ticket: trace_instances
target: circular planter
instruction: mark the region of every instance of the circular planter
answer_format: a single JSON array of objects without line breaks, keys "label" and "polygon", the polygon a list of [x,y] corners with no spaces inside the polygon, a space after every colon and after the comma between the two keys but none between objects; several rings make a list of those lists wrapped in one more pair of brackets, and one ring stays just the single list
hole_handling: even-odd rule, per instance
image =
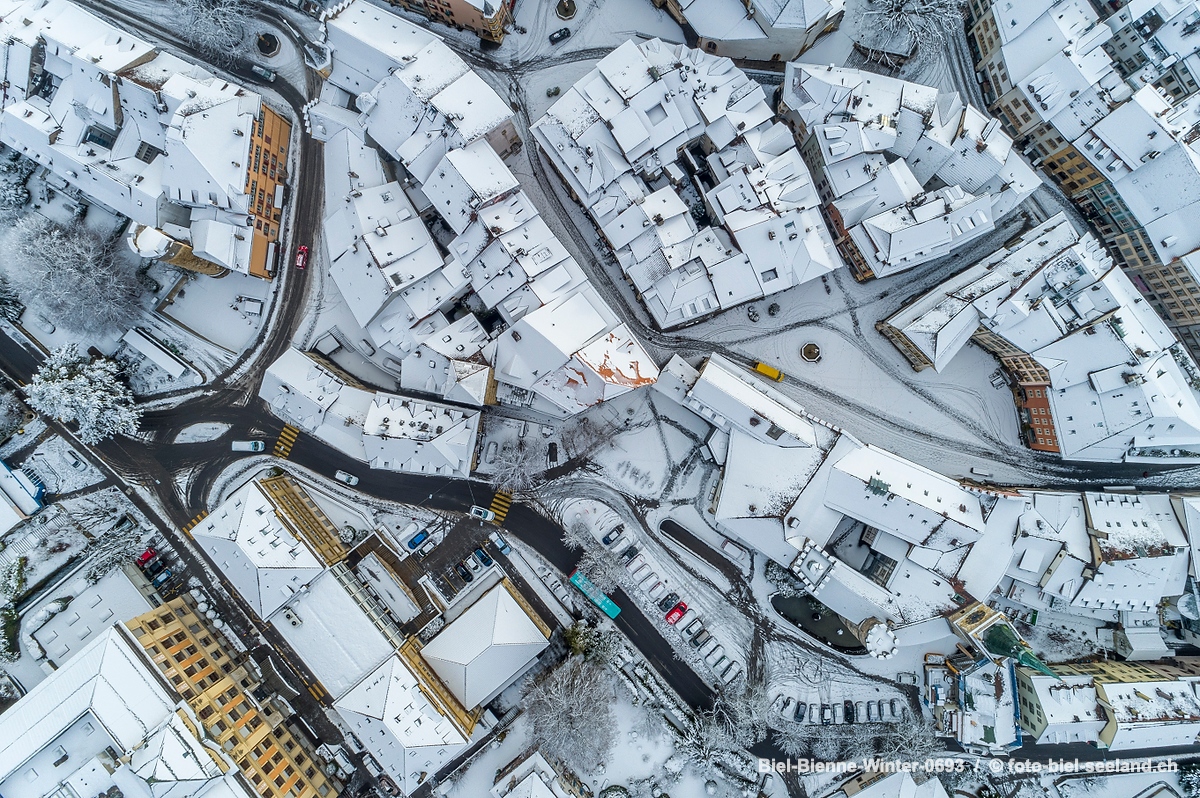
[{"label": "circular planter", "polygon": [[577,9],[574,0],[559,0],[556,5],[555,10],[558,17],[563,20],[568,20],[573,19],[576,14]]},{"label": "circular planter", "polygon": [[801,356],[806,362],[813,363],[818,363],[821,359],[821,351],[819,346],[813,342],[808,342],[803,345],[801,349]]},{"label": "circular planter", "polygon": [[280,43],[278,37],[272,33],[266,32],[258,35],[256,42],[256,46],[259,53],[265,57],[272,57],[278,53],[280,49]]}]

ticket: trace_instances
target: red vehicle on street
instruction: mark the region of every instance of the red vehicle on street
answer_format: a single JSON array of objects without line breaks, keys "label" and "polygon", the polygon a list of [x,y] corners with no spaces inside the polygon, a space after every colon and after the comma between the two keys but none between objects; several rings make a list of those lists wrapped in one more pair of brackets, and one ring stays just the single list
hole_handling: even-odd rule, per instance
[{"label": "red vehicle on street", "polygon": [[136,562],[139,567],[143,568],[159,554],[156,549],[152,547],[149,547],[137,557]]},{"label": "red vehicle on street", "polygon": [[305,268],[309,252],[309,247],[301,244],[297,249],[295,264],[295,268],[302,270]]},{"label": "red vehicle on street", "polygon": [[669,611],[665,617],[667,624],[674,625],[683,617],[687,610],[687,605],[683,602],[679,602]]}]

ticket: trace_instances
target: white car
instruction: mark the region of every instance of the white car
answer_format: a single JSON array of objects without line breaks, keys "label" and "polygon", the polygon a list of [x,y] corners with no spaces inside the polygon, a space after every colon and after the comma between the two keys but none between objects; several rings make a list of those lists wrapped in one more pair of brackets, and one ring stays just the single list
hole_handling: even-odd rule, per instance
[{"label": "white car", "polygon": [[356,476],[341,470],[337,470],[334,476],[335,479],[349,486],[356,486],[359,482],[359,478]]},{"label": "white car", "polygon": [[491,521],[495,519],[495,512],[480,506],[472,506],[470,509],[470,515],[483,521]]}]

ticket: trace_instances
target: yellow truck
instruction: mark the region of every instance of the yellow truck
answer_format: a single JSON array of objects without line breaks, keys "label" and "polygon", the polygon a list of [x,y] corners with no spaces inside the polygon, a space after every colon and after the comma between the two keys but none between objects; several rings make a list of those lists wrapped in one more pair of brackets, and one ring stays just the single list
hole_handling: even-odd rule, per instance
[{"label": "yellow truck", "polygon": [[778,369],[761,362],[755,362],[753,367],[755,371],[763,375],[776,382],[782,382],[784,378],[784,374]]}]

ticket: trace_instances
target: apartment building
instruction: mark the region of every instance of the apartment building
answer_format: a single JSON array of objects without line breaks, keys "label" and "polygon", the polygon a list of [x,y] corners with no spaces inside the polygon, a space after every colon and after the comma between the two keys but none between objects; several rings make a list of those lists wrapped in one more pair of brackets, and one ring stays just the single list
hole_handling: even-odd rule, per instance
[{"label": "apartment building", "polygon": [[256,666],[199,612],[191,596],[182,596],[125,623],[127,627],[198,718],[206,733],[232,758],[243,777],[261,798],[331,798],[340,792],[340,785],[323,771],[308,743],[284,726],[284,711],[267,699],[259,699],[261,682],[256,673]]},{"label": "apartment building", "polygon": [[434,0],[388,0],[391,4],[409,11],[423,14],[432,21],[451,26],[460,31],[471,30],[485,42],[499,44],[504,41],[505,27],[512,24],[516,0]]},{"label": "apartment building", "polygon": [[46,168],[69,194],[81,196],[131,220],[127,241],[137,254],[208,274],[236,271],[268,279],[275,270],[291,125],[254,93],[159,49],[64,0],[27,0],[2,20],[6,88],[0,120],[0,141]]},{"label": "apartment building", "polygon": [[845,12],[845,0],[651,0],[657,8],[663,8],[681,25],[688,27],[696,33],[699,48],[714,55],[758,61],[784,62],[793,60],[814,45],[819,37],[838,28]]}]

